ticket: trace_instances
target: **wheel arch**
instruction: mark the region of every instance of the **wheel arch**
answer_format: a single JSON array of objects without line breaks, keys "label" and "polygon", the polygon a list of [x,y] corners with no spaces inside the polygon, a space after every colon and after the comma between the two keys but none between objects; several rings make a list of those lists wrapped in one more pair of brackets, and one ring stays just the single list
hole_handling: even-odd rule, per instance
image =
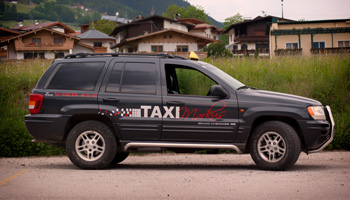
[{"label": "wheel arch", "polygon": [[119,132],[117,128],[113,123],[111,119],[105,116],[94,114],[78,114],[70,117],[68,121],[64,130],[65,130],[65,134],[63,140],[66,141],[68,135],[72,128],[78,124],[84,121],[93,120],[101,122],[107,125],[113,132],[116,137],[116,138],[118,142],[121,138]]},{"label": "wheel arch", "polygon": [[257,117],[253,122],[252,125],[247,142],[244,152],[246,153],[250,153],[249,150],[249,144],[252,136],[256,128],[262,124],[269,121],[280,121],[285,123],[289,125],[295,130],[299,137],[301,145],[302,145],[302,150],[306,149],[305,148],[305,144],[304,139],[301,128],[298,123],[294,118],[286,116],[259,116],[261,117]]}]

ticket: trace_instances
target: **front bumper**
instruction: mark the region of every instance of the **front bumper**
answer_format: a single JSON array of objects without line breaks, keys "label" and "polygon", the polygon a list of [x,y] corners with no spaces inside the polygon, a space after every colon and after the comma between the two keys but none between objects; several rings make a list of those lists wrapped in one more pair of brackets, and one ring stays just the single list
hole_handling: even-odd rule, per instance
[{"label": "front bumper", "polygon": [[330,124],[330,132],[327,136],[327,140],[319,147],[315,149],[308,151],[308,153],[316,153],[321,151],[327,146],[331,143],[334,137],[334,130],[335,124],[331,110],[330,106],[326,106],[327,121],[328,120]]}]

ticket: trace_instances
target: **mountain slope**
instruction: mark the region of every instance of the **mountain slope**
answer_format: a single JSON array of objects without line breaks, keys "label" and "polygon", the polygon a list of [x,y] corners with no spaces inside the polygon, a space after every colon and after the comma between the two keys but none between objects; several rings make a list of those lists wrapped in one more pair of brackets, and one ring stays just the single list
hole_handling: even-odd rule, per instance
[{"label": "mountain slope", "polygon": [[[192,5],[186,1],[182,0],[98,0],[100,1],[92,0],[70,0],[72,5],[78,3],[86,7],[95,9],[102,13],[106,12],[107,14],[111,15],[115,15],[116,12],[118,12],[120,17],[123,17],[135,19],[136,15],[141,15],[146,17],[149,16],[153,7],[155,14],[160,15],[165,12],[168,6],[176,4],[181,7],[187,7]],[[218,27],[218,28],[222,27],[222,24],[211,17],[208,17],[212,24]]]}]

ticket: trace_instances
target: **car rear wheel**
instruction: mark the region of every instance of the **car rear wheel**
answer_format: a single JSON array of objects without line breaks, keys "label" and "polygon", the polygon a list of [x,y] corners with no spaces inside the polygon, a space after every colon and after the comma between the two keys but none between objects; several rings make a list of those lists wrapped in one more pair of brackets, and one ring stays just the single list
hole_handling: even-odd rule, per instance
[{"label": "car rear wheel", "polygon": [[250,140],[249,147],[251,156],[256,164],[261,168],[267,170],[284,170],[294,165],[298,158],[300,154],[301,150],[301,146],[299,137],[295,130],[289,125],[283,122],[277,121],[270,121],[262,124],[256,128]]},{"label": "car rear wheel", "polygon": [[71,130],[67,138],[66,145],[66,150],[69,157],[73,164],[80,168],[85,169],[101,169],[107,167],[113,160],[116,154],[117,146],[116,138],[110,128],[104,124],[100,122],[96,121],[86,121],[78,124]]}]

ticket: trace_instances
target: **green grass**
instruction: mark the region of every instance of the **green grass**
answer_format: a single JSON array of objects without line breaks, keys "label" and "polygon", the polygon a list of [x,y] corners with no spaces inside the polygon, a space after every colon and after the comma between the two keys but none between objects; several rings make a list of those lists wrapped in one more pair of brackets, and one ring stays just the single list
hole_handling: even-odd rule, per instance
[{"label": "green grass", "polygon": [[[7,20],[0,20],[0,24],[1,24],[5,27],[13,28],[17,26],[18,26],[19,23],[17,21],[13,20],[5,21]],[[34,20],[23,20],[23,26],[34,25],[35,21],[34,23]],[[48,22],[47,20],[39,20],[39,23],[43,23]]]},{"label": "green grass", "polygon": [[310,58],[304,57],[289,57],[287,56],[274,59],[262,58],[249,58],[207,59],[206,61],[218,67],[243,83],[249,86],[255,87],[259,89],[294,94],[315,99],[321,102],[322,104],[331,106],[335,121],[335,137],[333,142],[328,147],[328,149],[343,149],[350,150],[350,60],[350,56],[315,56]]},{"label": "green grass", "polygon": [[20,61],[14,62],[1,62],[0,65],[0,141],[0,156],[18,156],[41,155],[55,155],[64,153],[64,150],[58,149],[46,144],[34,144],[30,142],[32,138],[29,135],[26,130],[24,122],[24,115],[28,114],[28,100],[30,92],[34,88],[36,83],[50,64],[51,60],[35,60],[31,61],[25,62]]},{"label": "green grass", "polygon": [[[334,141],[329,145],[328,149],[341,149],[350,150],[350,56],[317,56],[312,58],[296,57],[284,57],[270,60],[266,58],[244,58],[206,59],[207,62],[211,63],[220,68],[247,85],[261,89],[294,94],[311,98],[318,100],[325,105],[330,105],[332,109],[336,124]],[[26,61],[0,62],[0,156],[54,155],[64,153],[64,151],[45,144],[34,144],[30,142],[31,138],[26,131],[24,123],[24,115],[28,114],[28,99],[30,92],[38,80],[50,64],[52,60],[32,60]],[[192,81],[192,77],[187,79]]]}]

